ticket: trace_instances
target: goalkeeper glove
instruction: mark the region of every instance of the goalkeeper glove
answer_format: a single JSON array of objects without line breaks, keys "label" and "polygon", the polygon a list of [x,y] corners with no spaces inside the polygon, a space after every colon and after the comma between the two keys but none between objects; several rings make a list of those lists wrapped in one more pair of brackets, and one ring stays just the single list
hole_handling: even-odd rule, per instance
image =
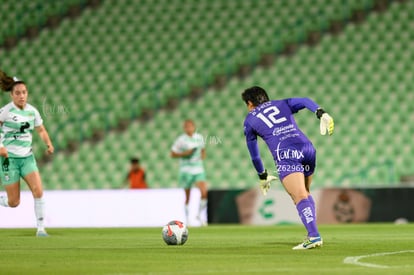
[{"label": "goalkeeper glove", "polygon": [[277,177],[270,175],[269,176],[266,169],[264,172],[258,175],[260,179],[260,187],[262,191],[263,195],[267,195],[268,189],[269,191],[271,181],[276,180],[277,180]]},{"label": "goalkeeper glove", "polygon": [[321,108],[318,108],[316,112],[316,116],[320,119],[320,131],[321,135],[326,135],[326,133],[327,131],[329,135],[332,135],[334,130],[334,121],[332,117]]}]

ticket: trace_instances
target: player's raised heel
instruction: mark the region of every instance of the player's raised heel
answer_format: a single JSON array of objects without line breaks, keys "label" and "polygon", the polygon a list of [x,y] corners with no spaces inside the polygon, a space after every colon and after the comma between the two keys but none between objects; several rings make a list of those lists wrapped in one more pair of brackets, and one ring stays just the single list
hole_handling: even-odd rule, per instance
[{"label": "player's raised heel", "polygon": [[45,230],[38,230],[36,234],[37,237],[49,237],[49,236]]},{"label": "player's raised heel", "polygon": [[302,243],[292,248],[294,250],[301,250],[314,248],[323,246],[323,241],[321,237],[320,236],[318,237],[309,237]]}]

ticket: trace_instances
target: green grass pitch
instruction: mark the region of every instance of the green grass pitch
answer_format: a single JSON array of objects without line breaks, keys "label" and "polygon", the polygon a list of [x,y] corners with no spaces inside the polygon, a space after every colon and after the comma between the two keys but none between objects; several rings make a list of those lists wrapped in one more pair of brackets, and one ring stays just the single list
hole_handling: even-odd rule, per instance
[{"label": "green grass pitch", "polygon": [[[0,229],[0,274],[179,274],[303,274],[307,273],[318,274],[414,274],[414,224],[397,225],[391,224],[353,224],[351,225],[321,225],[320,230],[324,238],[324,247],[303,251],[292,251],[292,247],[301,241],[304,234],[303,226],[293,225],[269,226],[212,225],[202,228],[189,227],[189,239],[184,246],[168,246],[162,241],[161,228],[66,229],[49,229],[50,238],[35,238],[35,229]],[[366,256],[360,259],[350,258],[352,264],[344,263],[345,257]]]}]

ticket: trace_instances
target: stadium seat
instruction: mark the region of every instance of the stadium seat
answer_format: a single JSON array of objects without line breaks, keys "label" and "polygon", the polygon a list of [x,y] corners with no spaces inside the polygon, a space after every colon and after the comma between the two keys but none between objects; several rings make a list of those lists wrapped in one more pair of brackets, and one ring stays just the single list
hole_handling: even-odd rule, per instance
[{"label": "stadium seat", "polygon": [[[105,3],[97,10],[85,10],[77,20],[73,21],[64,20],[59,27],[48,35],[41,34],[39,39],[29,47],[25,46],[11,56],[25,55],[27,47],[40,54],[38,60],[33,55],[28,61],[36,70],[30,70],[26,63],[17,66],[27,75],[42,69],[41,63],[46,59],[54,64],[48,73],[56,87],[71,85],[69,91],[79,96],[86,91],[91,92],[90,82],[107,83],[99,88],[104,108],[110,108],[108,102],[116,103],[115,114],[108,125],[115,126],[118,121],[126,117],[139,115],[146,108],[155,109],[167,103],[166,97],[160,95],[165,94],[169,97],[178,97],[188,94],[190,86],[204,86],[212,82],[217,74],[234,74],[240,64],[253,65],[257,63],[261,53],[283,50],[283,39],[289,41],[303,41],[305,33],[303,27],[318,16],[305,12],[311,5],[300,8],[295,3],[287,1],[258,4],[253,0],[237,4],[216,0],[205,4],[190,2],[184,5],[176,1],[169,2],[166,7],[150,2],[145,5],[135,5],[128,1],[120,1],[116,6]],[[113,91],[120,89],[131,89],[137,81],[145,89],[133,88],[134,98],[141,97],[138,106],[130,104],[128,100],[110,100]],[[51,3],[49,7],[44,6],[48,14],[56,13],[60,14],[73,4],[84,5],[84,1],[67,0],[59,3]],[[174,84],[154,98],[152,94],[166,79],[177,78],[176,71],[180,72],[179,80],[183,85]],[[71,121],[77,121],[72,117],[79,114],[78,110],[85,112],[93,112],[85,105],[79,106],[85,99],[66,103],[75,111],[69,114]],[[330,9],[331,4],[321,2],[318,10],[324,13]],[[51,118],[51,123],[60,123],[67,120],[58,116]],[[47,89],[46,97],[51,97],[55,89]],[[276,39],[272,38],[277,32],[284,35]],[[276,21],[272,9],[280,16]],[[253,20],[258,16],[262,16],[264,20]],[[180,47],[184,44],[191,45],[190,47]],[[136,47],[131,47],[130,39]],[[110,85],[114,82],[118,82],[116,86]],[[64,148],[64,142],[58,148]],[[296,28],[299,21],[301,26]],[[205,10],[212,11],[206,14]],[[106,124],[101,125],[106,128]]]},{"label": "stadium seat", "polygon": [[[166,187],[177,186],[177,163],[167,155],[174,139],[181,131],[181,121],[191,116],[200,126],[199,132],[212,138],[207,147],[209,157],[206,164],[212,188],[251,186],[256,180],[243,140],[242,122],[247,111],[239,95],[247,86],[262,85],[276,98],[295,96],[310,96],[327,108],[337,120],[337,133],[330,139],[320,136],[313,116],[298,114],[298,122],[311,137],[318,149],[318,186],[334,186],[342,175],[355,173],[375,161],[375,155],[389,155],[396,163],[407,163],[400,149],[384,149],[387,143],[393,143],[395,133],[403,140],[409,140],[411,126],[401,129],[395,126],[398,120],[409,124],[410,118],[400,114],[412,112],[408,91],[413,89],[411,66],[414,59],[409,47],[413,9],[412,3],[391,3],[389,11],[380,14],[370,13],[365,22],[357,25],[348,24],[343,33],[337,36],[324,35],[320,43],[313,47],[302,46],[292,57],[278,57],[269,70],[258,68],[249,76],[242,80],[231,78],[223,90],[217,91],[210,89],[194,102],[182,98],[192,86],[205,86],[213,81],[216,74],[234,75],[240,64],[256,66],[262,53],[281,52],[287,43],[304,41],[308,32],[328,29],[331,20],[349,20],[353,10],[371,10],[374,1],[305,1],[302,6],[296,1],[245,1],[238,3],[231,1],[217,0],[205,2],[190,1],[185,5],[177,0],[156,4],[151,1],[136,6],[133,0],[123,0],[115,6],[105,1],[97,10],[85,10],[78,19],[72,21],[64,20],[56,30],[43,32],[36,40],[29,42],[24,41],[11,51],[0,50],[3,66],[13,69],[30,83],[31,102],[36,106],[42,106],[44,99],[54,105],[66,107],[68,114],[47,116],[45,120],[59,149],[64,149],[69,140],[90,137],[94,130],[115,127],[120,120],[137,116],[145,109],[157,109],[174,97],[180,101],[178,108],[170,113],[157,110],[153,120],[145,123],[132,123],[125,133],[105,136],[104,141],[92,147],[81,144],[80,150],[64,159],[59,157],[43,167],[49,173],[43,176],[51,189],[82,188],[110,188],[123,178],[122,166],[129,153],[141,155],[153,187]],[[88,170],[77,168],[76,163],[97,160],[92,169],[100,168],[99,180],[93,184]],[[378,183],[384,179],[384,170],[369,175],[369,182]],[[69,177],[48,176],[50,171],[73,171]],[[261,146],[265,163],[271,166],[273,162],[265,147]],[[384,115],[396,109],[402,111],[392,116]],[[405,164],[399,172],[411,172]],[[213,137],[220,138],[222,143],[214,144]],[[351,135],[341,144],[340,140],[343,135]],[[107,163],[112,159],[116,162],[108,168]],[[99,103],[99,113],[93,103]],[[55,188],[48,182],[58,182]],[[377,125],[382,122],[388,123],[382,127]],[[374,102],[368,108],[365,102]],[[355,118],[342,114],[355,114]],[[31,56],[24,59],[19,56]]]}]

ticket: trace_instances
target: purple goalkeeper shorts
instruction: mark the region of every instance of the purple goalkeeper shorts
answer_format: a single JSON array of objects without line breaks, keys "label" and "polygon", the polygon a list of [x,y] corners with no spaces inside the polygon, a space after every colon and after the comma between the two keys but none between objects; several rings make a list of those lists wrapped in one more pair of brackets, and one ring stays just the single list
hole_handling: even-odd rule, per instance
[{"label": "purple goalkeeper shorts", "polygon": [[316,151],[311,143],[299,143],[297,144],[293,144],[281,145],[273,152],[273,156],[275,161],[277,165],[277,171],[281,182],[287,175],[298,172],[303,173],[305,177],[312,175],[315,169],[316,163]]}]

